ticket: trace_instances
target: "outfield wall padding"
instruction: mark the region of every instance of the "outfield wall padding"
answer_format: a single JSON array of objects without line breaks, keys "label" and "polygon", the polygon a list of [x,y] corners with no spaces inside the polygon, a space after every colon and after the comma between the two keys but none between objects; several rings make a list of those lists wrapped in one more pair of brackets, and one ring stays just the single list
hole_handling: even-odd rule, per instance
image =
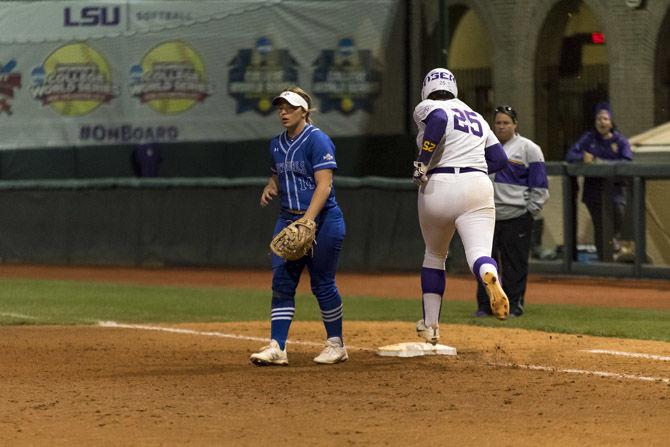
[{"label": "outfield wall padding", "polygon": [[[5,212],[0,215],[0,258],[5,262],[72,264],[219,266],[253,268],[267,268],[270,264],[268,245],[278,212],[277,203],[265,209],[259,206],[260,193],[266,182],[265,178],[226,179],[217,178],[175,179],[118,179],[23,181],[0,182],[0,205]],[[347,230],[340,266],[347,270],[417,270],[421,264],[424,248],[419,229],[416,206],[416,188],[408,179],[398,180],[371,178],[336,178],[337,196],[345,215]]]},{"label": "outfield wall padding", "polygon": [[[88,179],[126,177],[133,176],[131,157],[133,145],[108,145],[110,146],[64,147],[36,149],[0,150],[0,180],[57,179]],[[268,175],[270,163],[269,140],[250,140],[233,142],[204,142],[164,143],[160,145],[162,161],[159,170],[159,176],[173,178],[212,177],[240,178]],[[368,136],[332,138],[336,148],[339,176],[370,176],[405,177],[412,164],[416,149],[414,137],[406,135],[372,135]]]},{"label": "outfield wall padding", "polygon": [[[0,262],[71,264],[219,266],[245,268],[269,268],[270,260],[268,245],[278,211],[276,202],[265,210],[259,206],[259,198],[267,177],[228,178],[214,177],[141,179],[124,178],[13,180],[0,181]],[[670,265],[647,261],[647,206],[646,181],[666,181],[670,176],[668,165],[659,164],[567,165],[563,163],[546,163],[549,175],[562,176],[562,211],[552,217],[561,220],[563,249],[558,260],[531,262],[531,272],[645,278],[670,278]],[[340,264],[341,269],[352,271],[416,271],[420,269],[424,249],[418,222],[415,185],[407,178],[398,179],[383,177],[344,177],[335,176],[337,196],[345,216],[347,232]],[[571,179],[582,175],[629,179],[632,184],[632,197],[630,206],[635,254],[632,263],[585,263],[576,259],[576,250],[564,241],[573,241],[576,196]],[[455,234],[446,268],[452,272],[467,273],[468,269],[460,240]]]}]

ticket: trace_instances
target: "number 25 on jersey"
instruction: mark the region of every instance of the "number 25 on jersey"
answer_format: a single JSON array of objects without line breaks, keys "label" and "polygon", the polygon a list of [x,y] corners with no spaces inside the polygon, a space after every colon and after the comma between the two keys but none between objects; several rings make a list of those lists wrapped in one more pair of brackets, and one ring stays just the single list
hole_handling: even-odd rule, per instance
[{"label": "number 25 on jersey", "polygon": [[483,137],[483,129],[481,124],[477,118],[477,113],[470,111],[465,111],[455,108],[450,109],[454,112],[454,129],[466,133],[471,133],[478,137]]}]

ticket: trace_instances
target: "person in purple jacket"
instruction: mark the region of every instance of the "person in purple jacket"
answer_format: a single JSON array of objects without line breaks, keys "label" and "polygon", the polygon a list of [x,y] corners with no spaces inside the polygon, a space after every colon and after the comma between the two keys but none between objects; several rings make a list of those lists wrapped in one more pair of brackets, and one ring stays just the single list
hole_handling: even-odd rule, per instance
[{"label": "person in purple jacket", "polygon": [[[613,123],[611,107],[608,102],[601,102],[594,107],[594,127],[583,134],[579,139],[569,150],[566,156],[566,161],[571,162],[595,163],[612,162],[627,162],[632,161],[633,157],[629,142],[625,136],[618,131]],[[626,202],[623,185],[619,183],[614,183],[611,197],[604,199],[603,194],[607,179],[598,177],[585,177],[582,196],[582,200],[586,206],[591,216],[594,229],[594,238],[599,260],[603,260],[603,243],[615,244],[620,235],[625,211]],[[615,240],[604,242],[602,233],[603,225],[603,219],[612,219]],[[603,199],[612,200],[613,204],[612,208],[613,216],[603,216],[602,209]],[[614,245],[615,252],[617,247]]]}]

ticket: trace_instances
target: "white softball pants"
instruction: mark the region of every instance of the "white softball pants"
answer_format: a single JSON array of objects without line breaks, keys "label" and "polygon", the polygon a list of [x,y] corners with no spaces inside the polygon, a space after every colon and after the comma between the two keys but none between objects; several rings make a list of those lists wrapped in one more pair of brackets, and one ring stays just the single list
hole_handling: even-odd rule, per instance
[{"label": "white softball pants", "polygon": [[[418,209],[420,225],[426,248],[422,267],[444,270],[450,244],[454,231],[458,231],[464,247],[467,261],[472,272],[474,263],[479,257],[491,255],[492,245],[495,223],[495,208],[492,182],[484,172],[433,174],[424,186],[419,189],[418,198]],[[478,277],[480,272],[475,273]]]}]

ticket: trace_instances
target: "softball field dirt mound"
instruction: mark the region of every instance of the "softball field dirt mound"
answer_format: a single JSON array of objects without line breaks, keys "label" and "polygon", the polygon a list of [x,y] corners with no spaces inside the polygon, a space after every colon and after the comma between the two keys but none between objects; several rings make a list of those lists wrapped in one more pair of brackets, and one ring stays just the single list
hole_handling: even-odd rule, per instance
[{"label": "softball field dirt mound", "polygon": [[[666,446],[670,416],[670,366],[667,343],[560,335],[546,333],[444,325],[444,342],[459,349],[457,357],[390,358],[375,355],[376,346],[416,339],[411,323],[345,323],[350,361],[332,366],[315,365],[311,359],[321,348],[323,329],[319,323],[294,322],[288,367],[254,367],[247,356],[261,346],[268,330],[268,322],[229,324],[186,324],[177,326],[101,327],[0,327],[0,445],[210,445],[243,446],[267,445],[362,446],[376,445],[615,446]],[[646,353],[646,358],[589,352],[595,350]]]}]

